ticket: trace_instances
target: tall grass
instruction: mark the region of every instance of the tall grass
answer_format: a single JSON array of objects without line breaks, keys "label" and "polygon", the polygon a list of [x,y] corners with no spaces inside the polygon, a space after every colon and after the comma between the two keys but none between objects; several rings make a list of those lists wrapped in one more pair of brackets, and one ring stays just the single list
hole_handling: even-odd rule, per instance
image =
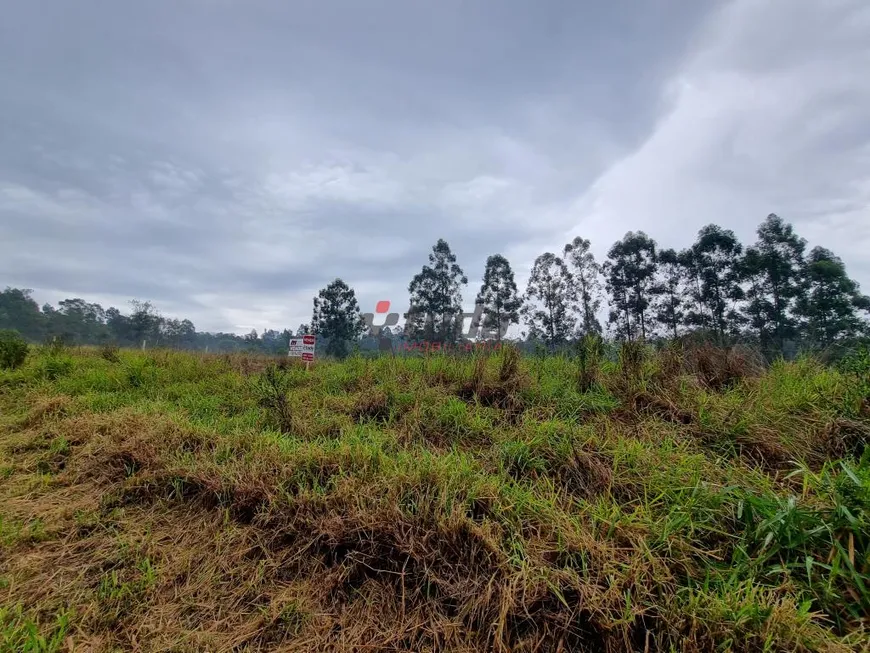
[{"label": "tall grass", "polygon": [[[741,353],[676,349],[658,353],[632,343],[609,361],[598,341],[589,339],[574,356],[521,357],[511,349],[467,357],[440,354],[316,363],[309,371],[284,359],[156,351],[38,350],[19,369],[0,372],[0,446],[8,463],[0,477],[0,605],[25,605],[37,612],[0,612],[4,641],[48,651],[67,635],[112,646],[186,650],[361,649],[368,646],[412,650],[849,650],[865,644],[870,602],[870,454],[864,453],[870,419],[862,410],[868,395],[852,368],[832,369],[807,358],[762,369]],[[38,536],[22,525],[40,523]]]}]

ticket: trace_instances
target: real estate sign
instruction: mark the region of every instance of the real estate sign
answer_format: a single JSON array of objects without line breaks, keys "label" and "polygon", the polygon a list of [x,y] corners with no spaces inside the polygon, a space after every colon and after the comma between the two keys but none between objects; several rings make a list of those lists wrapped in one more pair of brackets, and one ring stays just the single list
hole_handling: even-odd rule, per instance
[{"label": "real estate sign", "polygon": [[304,361],[309,362],[314,360],[316,337],[313,335],[306,335],[298,337],[291,337],[289,341],[289,350],[288,355],[291,357],[299,357]]}]

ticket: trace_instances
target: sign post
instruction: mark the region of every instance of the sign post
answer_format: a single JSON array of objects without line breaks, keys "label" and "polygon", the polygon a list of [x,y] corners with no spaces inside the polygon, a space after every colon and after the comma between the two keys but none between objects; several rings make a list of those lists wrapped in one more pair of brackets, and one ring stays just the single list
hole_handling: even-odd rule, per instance
[{"label": "sign post", "polygon": [[307,335],[299,337],[290,337],[288,356],[300,358],[305,362],[307,371],[314,359],[316,340],[315,335]]}]

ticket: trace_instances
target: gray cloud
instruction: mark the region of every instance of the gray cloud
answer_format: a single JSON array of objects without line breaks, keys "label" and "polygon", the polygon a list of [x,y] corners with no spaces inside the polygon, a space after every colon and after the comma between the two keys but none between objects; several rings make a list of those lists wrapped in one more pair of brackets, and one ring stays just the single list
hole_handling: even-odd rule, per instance
[{"label": "gray cloud", "polygon": [[755,226],[772,210],[795,222],[803,235],[838,252],[869,291],[867,204],[870,199],[870,83],[861,72],[870,68],[870,15],[861,0],[733,2],[628,1],[592,5],[570,2],[303,2],[208,0],[61,3],[37,0],[8,8],[0,32],[0,283],[34,288],[40,300],[79,296],[117,305],[132,297],[153,300],[165,313],[190,316],[200,329],[284,328],[308,320],[312,294],[337,275],[354,285],[365,308],[382,298],[404,305],[407,285],[438,236],[448,239],[475,286],[487,255],[503,251],[523,276],[535,255],[580,233],[591,239],[599,256],[628,229],[643,228],[665,245],[686,246],[703,223],[717,221],[751,241]]}]

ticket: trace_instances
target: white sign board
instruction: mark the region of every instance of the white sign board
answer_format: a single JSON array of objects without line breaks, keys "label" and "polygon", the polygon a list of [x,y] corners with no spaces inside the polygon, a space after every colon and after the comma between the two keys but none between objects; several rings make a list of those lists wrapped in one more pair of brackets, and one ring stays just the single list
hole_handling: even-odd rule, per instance
[{"label": "white sign board", "polygon": [[306,335],[299,337],[292,337],[289,341],[289,350],[288,355],[291,357],[300,357],[304,361],[313,361],[314,357],[316,339],[314,335]]}]

